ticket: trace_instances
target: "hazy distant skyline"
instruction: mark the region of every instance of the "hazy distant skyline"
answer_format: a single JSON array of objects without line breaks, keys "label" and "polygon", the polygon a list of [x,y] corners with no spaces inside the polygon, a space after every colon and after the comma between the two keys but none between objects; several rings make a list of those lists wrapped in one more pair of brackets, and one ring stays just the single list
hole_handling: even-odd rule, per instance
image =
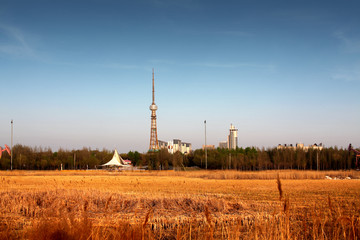
[{"label": "hazy distant skyline", "polygon": [[159,108],[157,112],[158,140],[180,139],[192,143],[194,150],[204,144],[204,120],[207,120],[207,144],[218,146],[219,141],[226,141],[231,122],[238,129],[239,146],[274,147],[278,144],[295,144],[300,141],[306,145],[322,142],[326,147],[333,146],[346,147],[349,143],[358,148],[360,144],[360,29],[359,2],[354,0],[346,1],[219,1],[174,0],[96,1],[20,1],[2,0],[0,4],[0,146],[10,145],[10,120],[14,119],[14,143],[32,146],[51,147],[55,152],[58,148],[77,149],[84,147],[116,149],[120,152],[136,151],[145,152],[149,148],[150,131],[152,68],[155,68],[155,102]]}]

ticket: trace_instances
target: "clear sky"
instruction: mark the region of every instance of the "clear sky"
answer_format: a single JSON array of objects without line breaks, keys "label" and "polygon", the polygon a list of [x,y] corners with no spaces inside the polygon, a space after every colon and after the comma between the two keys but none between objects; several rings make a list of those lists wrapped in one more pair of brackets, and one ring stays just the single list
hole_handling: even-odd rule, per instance
[{"label": "clear sky", "polygon": [[144,152],[149,148],[152,68],[155,68],[155,84],[159,140],[181,139],[192,143],[194,150],[204,144],[204,120],[207,119],[207,143],[218,146],[219,141],[226,141],[231,122],[238,128],[239,146],[273,147],[278,144],[302,142],[306,145],[320,142],[327,146],[347,147],[350,142],[358,148],[360,144],[360,2],[356,0],[338,1],[324,0],[262,1],[133,0],[129,1],[101,0],[76,1],[0,0],[0,146],[10,145],[11,127],[10,120],[14,118],[14,143],[32,146],[50,147],[55,151],[60,147],[71,150],[86,147],[111,150],[117,148],[121,153],[133,150]]}]

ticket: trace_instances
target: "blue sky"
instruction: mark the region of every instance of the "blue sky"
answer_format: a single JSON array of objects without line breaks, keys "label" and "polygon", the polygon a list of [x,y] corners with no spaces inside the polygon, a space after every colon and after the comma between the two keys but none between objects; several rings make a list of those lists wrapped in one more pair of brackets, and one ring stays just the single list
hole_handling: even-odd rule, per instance
[{"label": "blue sky", "polygon": [[152,68],[155,68],[156,102],[158,106],[158,135],[161,140],[181,139],[192,143],[194,148],[200,148],[204,141],[204,120],[207,119],[207,143],[217,145],[220,140],[225,142],[231,122],[239,129],[239,146],[273,147],[278,144],[302,142],[307,145],[321,142],[327,146],[347,147],[350,142],[355,146],[360,146],[360,102],[359,98],[360,80],[360,3],[356,1],[208,1],[185,0],[83,1],[23,1],[1,0],[0,5],[0,100],[1,104],[0,121],[0,146],[10,143],[10,121],[14,118],[14,144],[18,143],[31,146],[72,149],[87,147],[102,149],[117,149],[122,152],[133,150],[144,152],[148,149],[150,133],[150,116]]}]

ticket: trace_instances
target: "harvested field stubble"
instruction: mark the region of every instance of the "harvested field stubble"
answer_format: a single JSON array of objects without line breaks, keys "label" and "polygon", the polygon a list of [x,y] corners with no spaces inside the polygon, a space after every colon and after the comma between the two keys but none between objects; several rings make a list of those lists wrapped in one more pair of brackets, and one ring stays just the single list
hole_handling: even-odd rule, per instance
[{"label": "harvested field stubble", "polygon": [[[288,176],[316,176],[320,173],[290,171],[286,172],[270,172],[247,173],[252,179],[239,180],[236,176],[242,173],[224,171],[192,173],[162,172],[100,172],[96,171],[32,172],[0,172],[0,239],[168,239],[353,239],[360,239],[360,180],[316,180],[308,179],[294,180]],[[357,172],[333,172],[333,175],[346,177],[346,173],[357,178]],[[213,176],[232,175],[226,178],[210,177]]]}]

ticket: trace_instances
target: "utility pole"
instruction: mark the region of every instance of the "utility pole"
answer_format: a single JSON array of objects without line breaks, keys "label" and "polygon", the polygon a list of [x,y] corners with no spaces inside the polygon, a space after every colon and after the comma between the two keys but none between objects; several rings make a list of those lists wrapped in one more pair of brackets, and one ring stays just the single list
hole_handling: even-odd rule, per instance
[{"label": "utility pole", "polygon": [[204,121],[205,129],[205,167],[207,170],[207,149],[206,134],[206,120]]},{"label": "utility pole", "polygon": [[13,168],[13,120],[11,120],[11,171]]}]

